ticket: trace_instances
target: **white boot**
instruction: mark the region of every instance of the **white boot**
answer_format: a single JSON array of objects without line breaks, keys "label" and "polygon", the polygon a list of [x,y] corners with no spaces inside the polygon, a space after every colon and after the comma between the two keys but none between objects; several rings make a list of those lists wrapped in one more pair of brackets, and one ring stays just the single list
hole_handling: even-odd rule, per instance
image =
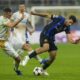
[{"label": "white boot", "polygon": [[25,58],[21,61],[20,65],[25,66],[28,62],[30,58],[28,57],[30,56],[25,56]]},{"label": "white boot", "polygon": [[42,75],[49,76],[48,72],[43,70],[42,73]]}]

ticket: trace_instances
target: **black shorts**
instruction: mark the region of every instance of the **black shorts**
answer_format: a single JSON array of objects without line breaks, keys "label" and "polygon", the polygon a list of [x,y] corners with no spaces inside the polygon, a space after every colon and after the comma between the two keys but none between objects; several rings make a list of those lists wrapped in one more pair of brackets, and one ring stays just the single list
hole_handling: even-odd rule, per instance
[{"label": "black shorts", "polygon": [[53,39],[50,39],[42,33],[41,32],[40,39],[40,46],[42,47],[44,43],[49,43],[49,50],[47,51],[50,51],[57,50],[57,46],[55,44]]}]

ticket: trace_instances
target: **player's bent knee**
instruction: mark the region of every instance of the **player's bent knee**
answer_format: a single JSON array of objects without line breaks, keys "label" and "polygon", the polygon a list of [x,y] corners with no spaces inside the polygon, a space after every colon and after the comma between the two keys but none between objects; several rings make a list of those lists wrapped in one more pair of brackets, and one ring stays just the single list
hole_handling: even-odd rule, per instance
[{"label": "player's bent knee", "polygon": [[50,50],[49,49],[49,45],[44,45],[42,48],[46,51]]},{"label": "player's bent knee", "polygon": [[16,57],[15,60],[16,61],[19,63],[21,61],[20,57]]},{"label": "player's bent knee", "polygon": [[30,44],[24,44],[23,47],[23,49],[30,51],[33,49],[31,47]]},{"label": "player's bent knee", "polygon": [[49,50],[49,47],[44,47],[44,50],[47,51]]}]

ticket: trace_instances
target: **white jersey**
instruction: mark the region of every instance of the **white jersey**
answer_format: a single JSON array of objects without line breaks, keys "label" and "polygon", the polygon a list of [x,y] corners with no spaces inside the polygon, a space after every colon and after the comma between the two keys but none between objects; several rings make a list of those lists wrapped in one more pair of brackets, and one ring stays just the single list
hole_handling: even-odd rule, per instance
[{"label": "white jersey", "polygon": [[[30,16],[30,14],[25,12],[24,13],[24,19],[19,23],[25,24],[26,25]],[[15,12],[12,16],[12,20],[16,21],[16,20],[21,18],[21,16],[22,16],[20,12],[18,11],[19,12]]]},{"label": "white jersey", "polygon": [[[26,25],[28,22],[28,20],[30,16],[30,14],[29,14],[25,12],[24,11],[24,16],[25,16],[23,20],[17,25],[15,29],[16,29],[24,34],[25,31],[26,33],[27,25]],[[19,12],[20,11],[16,12],[13,14],[11,19],[15,21],[18,19],[21,19],[19,18],[23,15]]]},{"label": "white jersey", "polygon": [[[17,25],[15,29],[20,32],[24,34],[24,31],[26,34],[26,31],[27,25],[26,25],[28,21],[30,15],[28,13],[24,12],[24,16],[25,16],[23,20]],[[11,19],[14,21],[15,21],[21,18],[22,14],[18,11],[19,12],[16,12],[13,14]]]},{"label": "white jersey", "polygon": [[[9,39],[12,44],[13,46],[14,44],[14,48],[18,49],[22,48],[23,44],[27,43],[26,42],[26,26],[27,28],[26,24],[28,20],[29,16],[29,14],[25,12],[24,11],[24,16],[25,16],[23,20],[15,27],[14,26],[14,31],[12,32],[11,33],[10,39]],[[20,12],[15,12],[12,16],[11,20],[12,19],[13,21],[17,21],[15,20],[20,19],[21,15],[22,16]],[[16,43],[15,44],[15,42],[16,42]]]},{"label": "white jersey", "polygon": [[4,25],[7,24],[10,20],[9,19],[4,17],[5,16],[0,16],[0,39],[2,39],[7,40],[9,36],[9,30],[7,26]]},{"label": "white jersey", "polygon": [[[24,34],[26,33],[23,31],[23,29],[17,29],[17,28],[14,28],[14,31],[12,32],[12,31],[10,31],[10,28],[8,26],[4,26],[10,22],[10,19],[6,18],[4,16],[0,16],[0,40],[5,40],[5,42],[3,44],[4,45],[4,48],[7,54],[10,55],[10,56],[15,57],[15,58],[19,56],[18,51],[21,50],[22,47],[26,40],[25,35]],[[21,28],[21,26],[25,27],[26,22],[25,24],[24,23],[21,24],[21,23],[18,25]],[[0,42],[1,45],[2,43]],[[18,30],[21,30],[21,31]],[[22,31],[22,32],[21,31]],[[10,34],[9,34],[10,33]],[[24,33],[24,34],[23,34]],[[20,52],[19,52],[20,53]]]},{"label": "white jersey", "polygon": [[[0,42],[1,46],[2,44],[5,50],[7,52],[5,53],[11,56],[16,58],[17,57],[19,56],[18,52],[14,49],[12,44],[10,40],[9,42],[11,36],[10,35],[10,28],[7,26],[5,25],[7,24],[11,21],[7,18],[3,16],[0,16],[0,41],[3,41],[1,40],[5,41],[4,40],[6,41],[2,43]],[[12,38],[12,40],[13,40],[13,39]]]}]

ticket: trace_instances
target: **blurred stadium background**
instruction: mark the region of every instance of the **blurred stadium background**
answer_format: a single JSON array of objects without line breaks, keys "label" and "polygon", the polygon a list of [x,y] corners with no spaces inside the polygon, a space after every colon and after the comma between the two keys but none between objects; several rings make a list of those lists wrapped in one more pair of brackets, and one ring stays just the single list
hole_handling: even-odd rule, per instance
[{"label": "blurred stadium background", "polygon": [[[18,9],[18,7],[20,3],[24,3],[26,6],[26,11],[29,12],[32,10],[39,12],[46,12],[55,14],[60,15],[64,15],[62,16],[68,17],[70,15],[76,15],[78,19],[78,24],[71,26],[71,30],[78,30],[79,32],[80,28],[80,0],[0,0],[0,14],[2,14],[2,9],[6,8],[4,7],[8,7],[12,8],[13,12],[17,11]],[[31,18],[30,18],[33,25],[36,29],[36,31],[31,37],[30,35],[30,39],[31,43],[39,43],[39,38],[40,32],[45,25],[49,22],[49,20],[45,18],[35,16],[31,16]],[[65,33],[60,33],[62,34],[58,34],[61,36],[57,36],[58,41],[61,42],[66,42],[67,40],[66,41],[66,37]]]},{"label": "blurred stadium background", "polygon": [[[27,66],[23,67],[20,67],[21,71],[23,72],[23,76],[19,77],[17,76],[13,70],[13,61],[9,57],[4,54],[5,53],[1,48],[0,51],[0,79],[3,80],[80,80],[80,50],[79,52],[80,48],[80,44],[74,45],[75,44],[70,44],[66,43],[68,44],[58,44],[59,50],[57,56],[57,58],[54,64],[52,64],[48,69],[48,73],[49,71],[50,76],[44,77],[46,76],[35,76],[33,75],[33,71],[34,67],[41,65],[36,61],[37,60],[32,59]],[[36,8],[34,10],[38,11],[37,12],[41,11],[43,12],[48,11],[46,12],[53,13],[51,12],[58,14],[60,14],[66,17],[68,17],[68,15],[73,14],[77,16],[78,20],[78,24],[73,26],[71,26],[71,29],[74,33],[77,29],[78,35],[80,35],[80,0],[0,0],[0,13],[2,16],[2,11],[5,7],[9,7],[12,8],[13,12],[17,11],[18,9],[19,3],[24,2],[26,6],[28,12],[31,12],[29,11],[34,9],[32,8]],[[41,31],[43,27],[48,21],[48,20],[41,17],[35,17],[31,16],[31,20],[36,29],[36,33],[35,31],[31,37],[30,35],[30,39],[31,43],[39,43],[39,36]],[[56,36],[56,41],[59,42],[67,42],[65,33],[63,32]],[[39,8],[43,6],[46,7],[48,7],[48,10],[40,9],[38,10],[36,6],[40,7]],[[33,49],[37,48],[38,47],[40,46],[38,44],[34,44],[33,46],[32,44]],[[42,58],[45,58],[49,55],[46,53],[41,55]],[[70,7],[75,9],[67,9],[67,11],[64,7]],[[64,9],[59,9],[61,10],[56,9],[58,6],[58,8],[62,6]],[[49,7],[53,7],[53,9],[49,9]],[[25,54],[26,56],[26,51]],[[56,8],[54,8],[55,6]],[[76,29],[75,27],[76,25]]]}]

